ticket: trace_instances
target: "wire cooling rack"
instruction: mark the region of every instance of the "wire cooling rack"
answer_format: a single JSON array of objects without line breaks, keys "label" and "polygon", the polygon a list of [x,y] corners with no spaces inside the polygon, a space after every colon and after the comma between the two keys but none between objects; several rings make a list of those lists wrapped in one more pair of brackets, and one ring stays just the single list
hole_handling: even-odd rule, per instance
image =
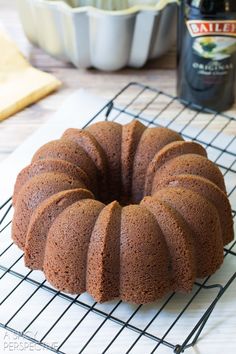
[{"label": "wire cooling rack", "polygon": [[[106,304],[98,304],[87,294],[72,296],[59,292],[50,286],[43,277],[42,273],[25,268],[23,262],[23,254],[12,243],[10,237],[10,227],[12,215],[11,197],[0,208],[0,326],[20,337],[30,340],[32,344],[37,344],[56,353],[88,353],[92,354],[109,353],[115,354],[134,353],[144,354],[160,352],[164,354],[164,349],[171,352],[180,353],[195,344],[215,306],[224,293],[236,277],[236,241],[225,247],[225,261],[223,267],[213,276],[196,282],[191,293],[186,295],[172,293],[154,304],[136,306],[123,303],[119,301],[113,301]],[[236,122],[235,118],[196,106],[192,108],[189,102],[180,102],[178,98],[136,83],[130,83],[111,100],[88,124],[103,119],[126,123],[134,119],[138,119],[148,126],[165,126],[177,130],[187,140],[195,140],[201,144],[207,149],[209,157],[217,163],[225,177],[228,193],[232,206],[234,219],[236,212],[236,144],[235,137],[226,133],[236,131]],[[124,105],[129,97],[129,103]]]}]

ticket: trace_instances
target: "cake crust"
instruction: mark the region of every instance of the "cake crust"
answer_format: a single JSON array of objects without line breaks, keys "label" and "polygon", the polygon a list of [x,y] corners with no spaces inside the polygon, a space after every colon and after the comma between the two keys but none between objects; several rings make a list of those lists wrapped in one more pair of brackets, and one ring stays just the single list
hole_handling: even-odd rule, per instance
[{"label": "cake crust", "polygon": [[70,129],[63,134],[62,138],[45,144],[34,154],[31,164],[22,170],[16,180],[13,198],[14,206],[14,213],[12,225],[12,239],[25,252],[24,259],[26,265],[32,269],[38,269],[43,271],[47,280],[58,290],[74,294],[80,294],[86,291],[97,301],[102,302],[117,299],[137,304],[153,302],[173,291],[188,293],[192,288],[196,277],[203,278],[212,274],[222,265],[224,246],[233,240],[233,223],[230,205],[221,171],[215,164],[208,159],[205,149],[197,143],[184,141],[180,135],[166,128],[147,128],[137,120],[123,126],[115,122],[97,122],[84,130]]},{"label": "cake crust", "polygon": [[42,202],[34,212],[31,218],[27,233],[26,239],[24,259],[26,266],[32,269],[43,269],[44,256],[48,233],[53,223],[62,211],[72,204],[82,199],[93,199],[94,197],[92,193],[85,189],[79,188],[80,189],[65,190],[53,195]]},{"label": "cake crust", "polygon": [[206,151],[201,145],[194,142],[184,141],[175,141],[166,145],[159,151],[156,154],[150,163],[148,167],[146,172],[145,183],[145,195],[151,195],[152,190],[152,186],[153,180],[157,171],[167,162],[172,159],[178,156],[189,154],[195,154],[207,157]]},{"label": "cake crust", "polygon": [[175,141],[183,140],[181,136],[177,133],[169,129],[159,127],[157,128],[149,128],[144,131],[140,140],[135,154],[133,166],[132,189],[132,197],[134,203],[139,203],[144,195],[144,189],[146,172],[150,163],[154,157],[156,153],[162,149],[165,145]]}]

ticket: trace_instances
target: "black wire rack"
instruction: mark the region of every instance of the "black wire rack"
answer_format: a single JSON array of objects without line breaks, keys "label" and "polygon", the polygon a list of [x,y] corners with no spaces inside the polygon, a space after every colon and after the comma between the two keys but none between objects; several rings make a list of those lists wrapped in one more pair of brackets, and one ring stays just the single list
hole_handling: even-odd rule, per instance
[{"label": "black wire rack", "polygon": [[[225,261],[223,267],[215,275],[195,282],[192,292],[186,295],[172,293],[160,301],[153,304],[136,306],[117,301],[113,301],[106,304],[98,304],[87,294],[72,296],[59,292],[47,283],[42,273],[24,268],[23,255],[11,241],[10,234],[10,227],[12,215],[11,197],[0,208],[0,327],[30,341],[32,345],[39,345],[57,353],[88,353],[92,354],[109,353],[115,354],[134,353],[144,354],[168,351],[178,353],[182,352],[196,343],[218,301],[236,278],[236,240],[225,248]],[[148,126],[165,126],[180,132],[185,139],[197,141],[207,149],[209,157],[218,164],[225,178],[228,195],[231,201],[233,218],[236,214],[236,144],[235,138],[236,126],[236,119],[186,102],[181,102],[178,98],[149,87],[135,83],[130,83],[124,88],[95,115],[87,124],[100,120],[114,120],[123,124],[136,118]],[[124,105],[128,98],[129,103]]]}]

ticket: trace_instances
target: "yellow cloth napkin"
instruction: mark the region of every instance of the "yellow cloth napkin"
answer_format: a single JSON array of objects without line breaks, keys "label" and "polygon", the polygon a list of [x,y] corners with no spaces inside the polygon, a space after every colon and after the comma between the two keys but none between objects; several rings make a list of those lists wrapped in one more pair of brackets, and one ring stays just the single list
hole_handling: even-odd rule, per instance
[{"label": "yellow cloth napkin", "polygon": [[52,75],[41,71],[32,67],[26,60],[20,52],[17,47],[5,33],[0,32],[0,121],[6,118],[20,110],[44,97],[58,88],[62,83]]}]

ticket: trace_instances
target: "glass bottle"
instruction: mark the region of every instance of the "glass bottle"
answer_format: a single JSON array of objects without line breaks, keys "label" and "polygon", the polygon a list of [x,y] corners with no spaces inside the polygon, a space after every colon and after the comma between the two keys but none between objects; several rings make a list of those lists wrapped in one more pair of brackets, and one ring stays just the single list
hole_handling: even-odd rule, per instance
[{"label": "glass bottle", "polygon": [[218,111],[223,111],[229,109],[234,102],[236,70],[236,0],[182,0],[179,8],[178,31],[178,53],[177,57],[178,71],[177,86],[178,96],[183,100]]}]

